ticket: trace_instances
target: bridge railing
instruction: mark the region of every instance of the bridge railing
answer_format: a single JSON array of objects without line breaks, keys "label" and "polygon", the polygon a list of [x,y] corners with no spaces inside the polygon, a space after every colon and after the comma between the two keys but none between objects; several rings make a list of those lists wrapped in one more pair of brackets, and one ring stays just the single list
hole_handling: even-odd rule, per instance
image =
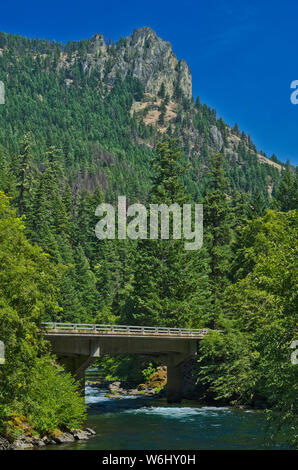
[{"label": "bridge railing", "polygon": [[196,335],[204,335],[208,334],[208,329],[200,329],[178,328],[157,327],[137,326],[116,325],[96,324],[63,323],[53,322],[44,322],[41,326],[47,330],[52,330],[57,331],[61,330],[74,331],[105,332],[112,333],[116,332],[131,333],[154,334],[177,335]]}]

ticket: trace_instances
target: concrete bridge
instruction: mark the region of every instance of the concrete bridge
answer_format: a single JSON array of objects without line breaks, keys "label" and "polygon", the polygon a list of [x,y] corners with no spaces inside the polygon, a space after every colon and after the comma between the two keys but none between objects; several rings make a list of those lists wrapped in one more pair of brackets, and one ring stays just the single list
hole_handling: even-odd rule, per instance
[{"label": "concrete bridge", "polygon": [[85,370],[101,355],[107,354],[112,355],[123,354],[127,355],[134,354],[151,356],[156,362],[167,366],[167,399],[169,403],[176,403],[181,401],[182,389],[182,369],[185,362],[197,354],[198,342],[208,333],[208,329],[186,329],[133,326],[63,323],[42,323],[44,338],[50,341],[53,353],[57,356],[67,370],[71,372],[80,382],[83,390],[85,386]]}]

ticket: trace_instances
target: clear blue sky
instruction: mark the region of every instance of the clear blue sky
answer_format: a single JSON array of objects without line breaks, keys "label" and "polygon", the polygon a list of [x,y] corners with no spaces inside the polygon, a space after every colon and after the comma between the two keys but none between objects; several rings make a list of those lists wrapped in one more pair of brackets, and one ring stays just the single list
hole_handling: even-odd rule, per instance
[{"label": "clear blue sky", "polygon": [[298,33],[298,0],[217,0],[175,1],[152,0],[147,2],[127,0],[102,1],[98,0],[73,1],[53,0],[47,2],[34,0],[20,1],[16,0],[0,6],[0,30],[26,36],[53,39],[63,42],[91,37],[96,31],[115,40],[131,34],[133,29],[144,26],[151,26],[160,37],[172,43],[173,49],[179,59],[184,58],[191,68],[193,80],[193,94],[212,107],[230,124],[238,123],[240,129],[251,135],[258,149],[262,149],[270,156],[273,152],[282,160],[290,159],[292,164],[298,164],[298,106],[290,103],[290,83],[298,78],[298,59],[297,55]]}]

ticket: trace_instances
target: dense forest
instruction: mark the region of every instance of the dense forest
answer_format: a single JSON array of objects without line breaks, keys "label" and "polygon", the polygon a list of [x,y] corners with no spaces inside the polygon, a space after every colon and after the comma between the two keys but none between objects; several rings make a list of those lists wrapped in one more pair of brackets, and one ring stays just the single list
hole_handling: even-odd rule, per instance
[{"label": "dense forest", "polygon": [[[204,402],[214,401],[268,408],[272,436],[283,434],[292,445],[297,445],[297,367],[290,362],[291,344],[297,337],[297,209],[298,187],[297,172],[289,163],[283,166],[274,155],[271,160],[256,149],[250,138],[236,126],[232,129],[207,106],[184,96],[178,84],[173,96],[169,97],[161,85],[155,104],[159,118],[152,124],[146,122],[146,111],[132,112],[132,104],[146,102],[148,95],[140,80],[131,75],[117,74],[112,84],[107,75],[99,78],[96,68],[86,70],[85,63],[93,49],[91,40],[65,45],[0,33],[0,78],[6,86],[6,104],[0,107],[0,304],[0,336],[6,346],[6,363],[0,369],[0,404],[1,432],[13,437],[19,431],[16,422],[25,423],[41,435],[62,427],[74,428],[79,426],[85,415],[84,402],[71,375],[62,373],[46,343],[37,334],[37,327],[44,321],[129,324],[207,328],[214,330],[201,342],[200,353],[193,367],[196,398]],[[119,195],[125,195],[130,203],[140,201],[144,204],[204,203],[204,244],[199,251],[185,251],[183,240],[99,240],[95,237],[96,207],[102,202],[114,203]],[[131,358],[103,359],[100,365],[110,377],[137,381],[144,363]],[[122,45],[121,41],[108,47],[108,71]],[[176,105],[172,121],[165,120],[170,101]],[[220,136],[215,143],[212,135]]]}]

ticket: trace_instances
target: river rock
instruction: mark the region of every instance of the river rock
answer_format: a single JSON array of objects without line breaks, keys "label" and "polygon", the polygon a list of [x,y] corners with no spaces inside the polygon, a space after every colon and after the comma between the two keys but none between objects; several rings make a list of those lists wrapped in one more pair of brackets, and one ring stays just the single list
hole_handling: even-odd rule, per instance
[{"label": "river rock", "polygon": [[53,437],[45,436],[41,438],[33,436],[29,436],[23,435],[19,437],[11,444],[6,438],[0,436],[0,450],[17,450],[32,449],[35,447],[43,447],[41,446],[60,444],[73,442],[76,440],[86,440],[90,437],[95,435],[97,433],[91,428],[87,428],[84,430],[80,430],[80,429],[62,433],[54,436]]},{"label": "river rock", "polygon": [[79,430],[74,430],[76,431],[72,431],[72,435],[74,439],[79,440],[87,440],[89,437],[89,433],[87,431]]},{"label": "river rock", "polygon": [[0,437],[0,450],[12,450],[13,448],[13,446],[7,439]]},{"label": "river rock", "polygon": [[44,436],[41,440],[44,444],[45,445],[53,445],[57,443],[54,441],[55,440],[47,436]]},{"label": "river rock", "polygon": [[114,382],[109,385],[109,390],[112,392],[119,392],[117,393],[123,392],[123,388],[121,388],[121,382]]},{"label": "river rock", "polygon": [[158,366],[156,370],[150,377],[149,382],[148,382],[144,384],[139,384],[138,389],[140,390],[147,395],[151,395],[155,393],[154,391],[157,389],[161,389],[166,385],[167,381],[167,367],[165,366]]},{"label": "river rock", "polygon": [[96,433],[93,429],[89,428],[86,428],[85,431],[90,435],[96,435]]},{"label": "river rock", "polygon": [[31,438],[27,436],[22,436],[18,438],[13,442],[13,449],[17,450],[21,450],[33,448],[34,446],[32,442],[32,438]]},{"label": "river rock", "polygon": [[43,439],[42,439],[35,437],[31,439],[33,445],[39,447],[45,446],[46,445]]},{"label": "river rock", "polygon": [[54,437],[54,441],[59,444],[62,443],[64,443],[73,442],[75,439],[74,435],[70,433],[65,432],[59,436]]},{"label": "river rock", "polygon": [[135,389],[133,389],[129,391],[128,394],[131,395],[139,395],[140,394],[139,390]]}]

